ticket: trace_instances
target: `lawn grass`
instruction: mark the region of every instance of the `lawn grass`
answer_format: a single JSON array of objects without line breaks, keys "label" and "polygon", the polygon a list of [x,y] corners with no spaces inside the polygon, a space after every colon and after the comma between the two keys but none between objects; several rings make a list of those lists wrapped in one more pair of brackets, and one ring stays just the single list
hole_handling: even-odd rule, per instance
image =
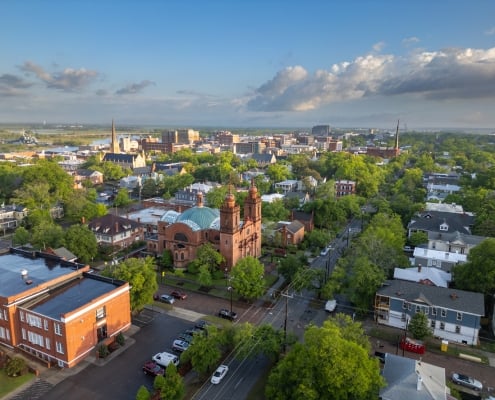
[{"label": "lawn grass", "polygon": [[6,395],[21,386],[35,377],[34,373],[28,373],[21,376],[15,377],[8,377],[4,370],[0,370],[0,399]]}]

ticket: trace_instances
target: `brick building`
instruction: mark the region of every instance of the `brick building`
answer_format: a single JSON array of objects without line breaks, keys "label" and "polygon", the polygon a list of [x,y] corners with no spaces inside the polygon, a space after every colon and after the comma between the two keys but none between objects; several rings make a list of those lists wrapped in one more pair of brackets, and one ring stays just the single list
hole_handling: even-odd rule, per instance
[{"label": "brick building", "polygon": [[261,257],[261,198],[253,182],[244,204],[244,218],[241,220],[240,206],[236,204],[234,195],[230,193],[226,197],[220,209],[215,209],[204,206],[202,192],[197,193],[197,205],[181,213],[171,210],[166,212],[158,223],[158,232],[157,236],[148,240],[148,251],[159,255],[166,249],[171,250],[174,260],[174,266],[178,268],[184,268],[196,258],[197,249],[202,245],[208,243],[212,244],[225,258],[225,267],[230,269],[242,258],[248,256]]},{"label": "brick building", "polygon": [[11,253],[0,257],[0,335],[0,344],[7,347],[20,349],[42,360],[48,364],[63,367],[72,367],[89,354],[96,351],[98,344],[103,340],[114,336],[130,327],[130,308],[129,283],[102,277],[87,273],[90,267],[61,260],[60,258],[40,253],[24,253],[19,250],[11,249]]}]

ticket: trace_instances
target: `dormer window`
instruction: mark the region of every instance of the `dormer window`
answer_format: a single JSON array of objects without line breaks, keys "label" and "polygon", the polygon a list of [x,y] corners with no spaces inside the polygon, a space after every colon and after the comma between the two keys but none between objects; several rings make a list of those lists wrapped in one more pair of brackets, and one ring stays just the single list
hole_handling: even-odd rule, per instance
[{"label": "dormer window", "polygon": [[440,225],[440,231],[448,231],[448,224],[444,223]]}]

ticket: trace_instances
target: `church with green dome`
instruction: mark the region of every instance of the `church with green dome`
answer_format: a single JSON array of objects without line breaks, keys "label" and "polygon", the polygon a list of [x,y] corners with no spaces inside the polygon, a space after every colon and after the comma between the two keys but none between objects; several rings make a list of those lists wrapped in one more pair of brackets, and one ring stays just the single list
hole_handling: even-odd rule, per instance
[{"label": "church with green dome", "polygon": [[244,205],[244,214],[241,219],[240,206],[236,204],[234,194],[228,193],[220,209],[211,208],[204,205],[204,200],[202,192],[197,193],[196,205],[181,213],[170,209],[163,215],[158,223],[158,233],[156,242],[152,247],[156,254],[162,254],[165,249],[170,250],[173,256],[175,268],[186,268],[189,263],[196,258],[197,249],[203,244],[210,243],[225,257],[225,264],[221,267],[230,269],[243,257],[252,256],[257,258],[261,256],[261,199],[254,182],[250,186]]}]

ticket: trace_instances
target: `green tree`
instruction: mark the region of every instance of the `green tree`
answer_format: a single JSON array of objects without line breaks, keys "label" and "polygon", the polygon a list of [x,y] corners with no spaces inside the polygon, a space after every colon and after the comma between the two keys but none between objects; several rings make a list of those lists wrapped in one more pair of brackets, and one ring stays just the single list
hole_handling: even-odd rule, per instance
[{"label": "green tree", "polygon": [[206,335],[195,335],[194,339],[186,351],[181,356],[181,362],[186,362],[190,361],[193,368],[197,373],[204,377],[207,374],[217,365],[221,357],[222,353],[220,349],[220,341],[218,329],[216,326],[208,326]]},{"label": "green tree", "polygon": [[250,300],[256,299],[263,295],[265,290],[264,277],[264,267],[259,260],[251,256],[248,256],[239,260],[236,265],[232,268],[230,276],[231,282],[233,289],[243,297]]},{"label": "green tree", "polygon": [[277,199],[270,203],[266,202],[262,202],[262,214],[263,220],[278,221],[284,221],[288,219],[290,212],[285,206],[282,200]]},{"label": "green tree", "polygon": [[117,207],[124,207],[128,205],[132,202],[129,196],[127,189],[123,188],[121,188],[116,195],[114,201],[114,205]]},{"label": "green tree", "polygon": [[78,257],[83,263],[89,263],[97,255],[98,249],[98,245],[94,234],[86,225],[73,225],[66,230],[64,239],[66,247]]},{"label": "green tree", "polygon": [[286,165],[278,163],[274,164],[270,164],[267,168],[267,172],[266,173],[269,177],[272,182],[280,182],[286,180],[287,180],[290,175],[290,172],[287,166],[287,165]]},{"label": "green tree", "polygon": [[454,283],[457,288],[482,293],[487,297],[491,295],[495,292],[495,238],[488,238],[472,249],[467,256],[467,262],[454,267],[453,272]]},{"label": "green tree", "polygon": [[40,249],[44,249],[48,247],[55,248],[61,247],[65,245],[64,236],[64,232],[62,227],[51,222],[44,222],[34,227],[32,231],[32,238],[31,238],[33,246]]},{"label": "green tree", "polygon": [[416,247],[416,246],[427,243],[428,241],[428,237],[427,233],[421,231],[417,231],[412,233],[408,239],[408,241],[411,245]]},{"label": "green tree", "polygon": [[[326,320],[322,327],[311,326],[306,330],[303,343],[296,343],[285,357],[272,370],[269,376],[265,391],[267,399],[280,400],[303,399],[314,400],[376,399],[380,388],[384,385],[377,360],[370,358],[368,348],[361,346],[362,340],[357,341],[331,320]],[[365,335],[361,328],[361,336]]]},{"label": "green tree", "polygon": [[412,335],[414,339],[423,340],[432,334],[429,325],[428,317],[422,311],[413,315],[410,320],[408,326],[408,330]]},{"label": "green tree", "polygon": [[120,263],[115,267],[109,266],[102,271],[102,275],[111,277],[129,282],[131,288],[130,293],[131,310],[134,312],[143,309],[144,305],[149,304],[153,301],[153,295],[158,289],[154,265],[154,259],[150,257],[144,258],[130,258]]},{"label": "green tree", "polygon": [[365,257],[359,257],[353,260],[352,270],[349,273],[349,298],[361,312],[366,312],[371,308],[373,299],[378,288],[382,285],[386,278],[383,269],[373,264]]},{"label": "green tree", "polygon": [[159,379],[155,379],[154,384],[154,388],[160,391],[160,399],[169,400],[183,400],[185,393],[185,388],[184,383],[182,377],[178,374],[176,366],[171,362],[167,367],[165,376]]},{"label": "green tree", "polygon": [[[211,272],[208,265],[206,264],[199,264],[199,272],[197,280],[199,284],[205,287],[209,287],[213,284],[213,280]],[[193,260],[196,261],[198,260]]]},{"label": "green tree", "polygon": [[23,245],[29,243],[30,239],[30,235],[29,231],[25,228],[21,226],[22,227],[18,227],[14,233],[12,241],[13,245],[14,246],[19,245]]},{"label": "green tree", "polygon": [[149,400],[151,399],[151,395],[148,390],[144,385],[141,385],[136,394],[136,400]]},{"label": "green tree", "polygon": [[298,258],[293,255],[288,255],[287,257],[279,259],[281,260],[277,269],[278,273],[284,277],[288,282],[291,282],[296,273],[303,267],[303,265]]},{"label": "green tree", "polygon": [[200,266],[206,266],[211,274],[218,270],[219,266],[226,260],[209,242],[200,246],[197,250],[196,259]]}]

